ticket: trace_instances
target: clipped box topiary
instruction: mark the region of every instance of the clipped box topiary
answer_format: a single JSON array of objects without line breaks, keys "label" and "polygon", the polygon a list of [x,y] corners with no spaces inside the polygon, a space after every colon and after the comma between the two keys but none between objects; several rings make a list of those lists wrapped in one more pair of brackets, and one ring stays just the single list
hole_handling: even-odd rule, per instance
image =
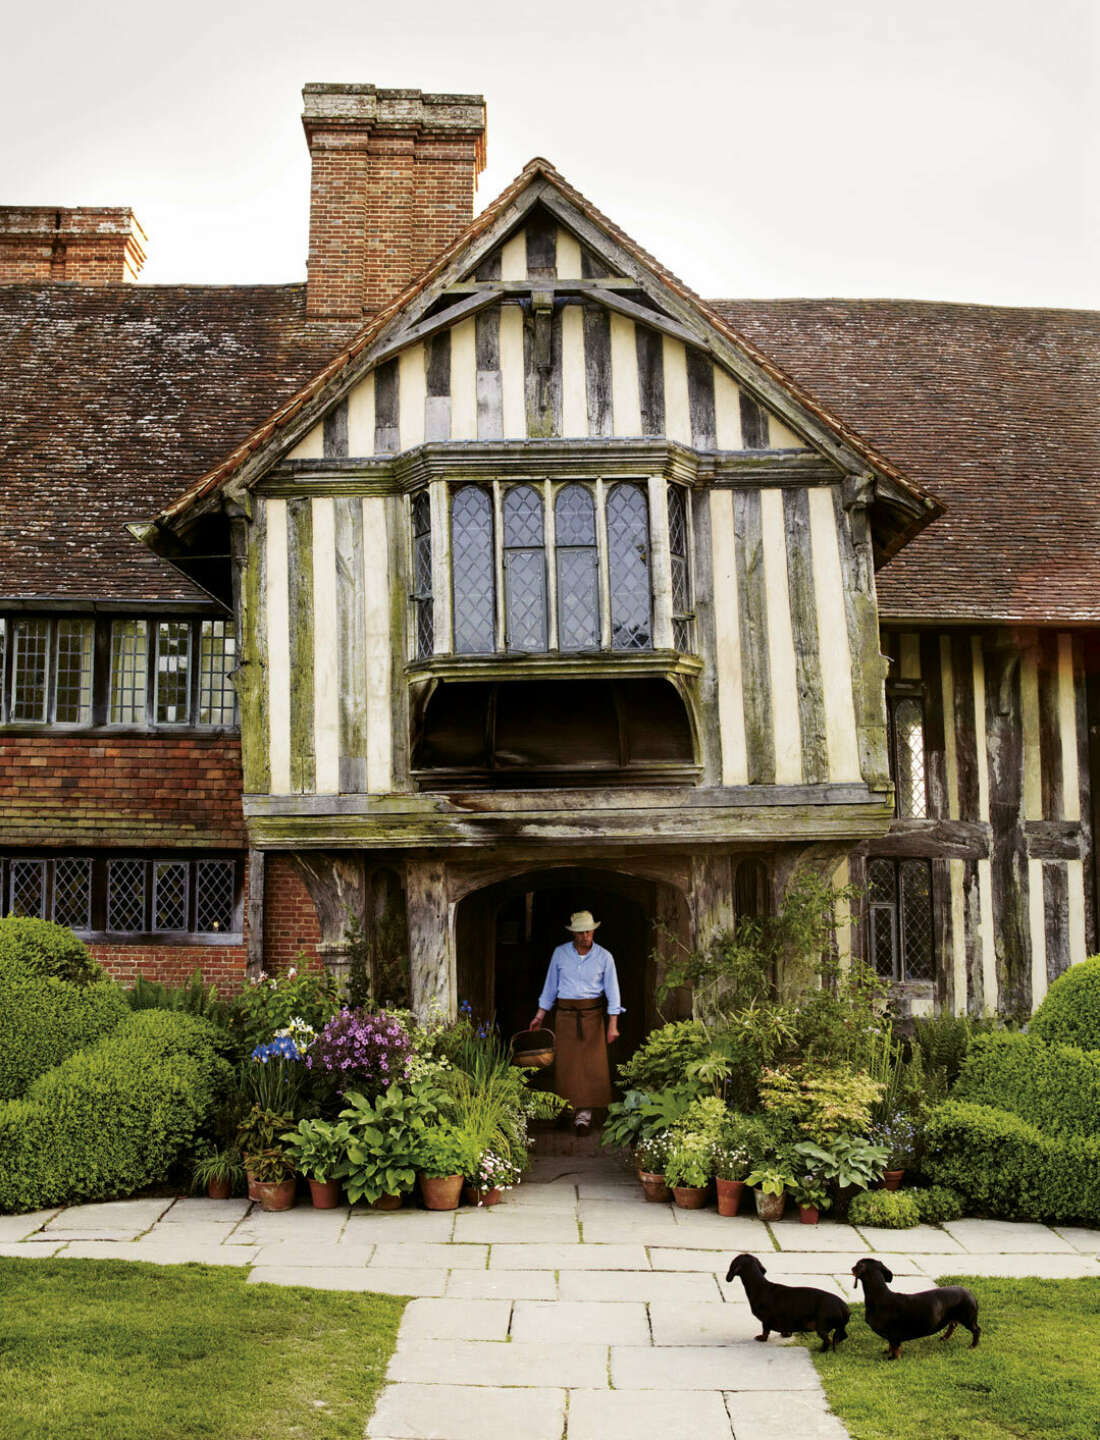
[{"label": "clipped box topiary", "polygon": [[1029,1033],[1050,1043],[1076,1046],[1086,1050],[1100,1050],[1100,954],[1071,967],[1055,980],[1029,1023]]},{"label": "clipped box topiary", "polygon": [[852,1198],[849,1209],[848,1223],[857,1226],[863,1225],[891,1229],[908,1229],[917,1226],[921,1219],[918,1203],[912,1191],[900,1190],[896,1191],[877,1190],[863,1192]]}]

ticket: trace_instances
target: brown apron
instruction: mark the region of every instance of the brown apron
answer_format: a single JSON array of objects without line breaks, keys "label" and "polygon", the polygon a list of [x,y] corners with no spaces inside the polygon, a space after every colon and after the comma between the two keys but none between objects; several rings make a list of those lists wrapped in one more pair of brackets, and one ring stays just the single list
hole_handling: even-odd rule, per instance
[{"label": "brown apron", "polygon": [[569,1101],[574,1110],[608,1106],[612,1099],[605,1031],[605,997],[589,999],[559,999],[556,1003],[556,1049],[554,1090]]}]

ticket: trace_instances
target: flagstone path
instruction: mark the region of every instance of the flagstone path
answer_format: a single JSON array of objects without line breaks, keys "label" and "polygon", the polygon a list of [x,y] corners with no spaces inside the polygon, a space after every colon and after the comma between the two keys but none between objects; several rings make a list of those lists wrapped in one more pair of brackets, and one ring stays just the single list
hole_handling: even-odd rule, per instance
[{"label": "flagstone path", "polygon": [[499,1434],[521,1440],[606,1440],[652,1432],[667,1440],[773,1440],[779,1432],[813,1440],[843,1440],[847,1433],[828,1407],[807,1351],[792,1342],[751,1343],[757,1329],[740,1284],[725,1285],[727,1262],[740,1250],[756,1253],[776,1281],[813,1284],[852,1297],[851,1267],[861,1254],[881,1253],[895,1274],[895,1288],[919,1291],[943,1273],[1001,1276],[1100,1277],[1100,1231],[974,1220],[904,1231],[785,1221],[767,1226],[757,1219],[645,1204],[635,1180],[606,1158],[538,1158],[529,1177],[499,1207],[450,1213],[297,1210],[269,1215],[241,1200],[141,1199],[0,1217],[0,1254],[247,1265],[249,1282],[410,1294],[383,1392],[365,1434],[372,1440],[478,1440]]}]

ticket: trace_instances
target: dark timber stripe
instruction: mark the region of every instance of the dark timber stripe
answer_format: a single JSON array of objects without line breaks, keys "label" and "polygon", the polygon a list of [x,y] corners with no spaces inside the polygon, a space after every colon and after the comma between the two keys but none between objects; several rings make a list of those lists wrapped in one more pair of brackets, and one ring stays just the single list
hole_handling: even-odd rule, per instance
[{"label": "dark timber stripe", "polygon": [[550,315],[538,314],[524,305],[524,356],[527,435],[531,438],[549,438],[561,435],[562,334],[561,309],[557,306]]},{"label": "dark timber stripe", "polygon": [[478,420],[478,438],[483,441],[503,438],[502,399],[499,340],[500,326],[500,306],[477,313],[475,323],[476,373]]},{"label": "dark timber stripe", "polygon": [[582,278],[591,279],[606,278],[609,273],[606,264],[587,247],[582,244],[581,249],[581,270]]},{"label": "dark timber stripe", "polygon": [[1044,910],[1046,938],[1046,959],[1048,980],[1052,981],[1070,967],[1070,954],[1068,914],[1068,869],[1065,862],[1043,862]]},{"label": "dark timber stripe", "polygon": [[700,449],[717,449],[715,406],[714,368],[711,358],[694,347],[688,346],[686,350],[689,403],[693,445]]},{"label": "dark timber stripe", "polygon": [[[938,633],[931,631],[921,631],[919,640],[921,669],[924,689],[924,730],[927,789],[927,818],[932,819],[948,818],[944,723],[939,642]],[[987,675],[987,695],[989,682]]]},{"label": "dark timber stripe", "polygon": [[741,640],[744,712],[749,784],[775,784],[775,757],[768,653],[768,635],[760,500],[759,491],[738,491],[734,493],[735,546]]},{"label": "dark timber stripe", "polygon": [[525,231],[527,268],[528,276],[531,280],[556,278],[556,255],[557,221],[542,207],[536,206],[527,218]]},{"label": "dark timber stripe", "polygon": [[270,789],[268,688],[270,673],[268,661],[266,628],[267,538],[266,501],[258,497],[251,526],[243,520],[234,523],[233,535],[247,556],[243,569],[240,596],[240,627],[241,649],[239,667],[235,682],[240,706],[244,789],[249,794],[268,793]]},{"label": "dark timber stripe", "polygon": [[767,414],[750,394],[742,388],[739,392],[742,445],[744,449],[767,449],[769,441]]},{"label": "dark timber stripe", "polygon": [[663,339],[660,333],[642,324],[636,324],[635,331],[642,430],[643,435],[663,435],[665,430],[665,404],[663,358]]},{"label": "dark timber stripe", "polygon": [[803,779],[805,783],[823,783],[829,779],[829,764],[810,539],[808,494],[802,487],[783,490],[784,518],[789,595],[796,664],[796,680],[801,735]]},{"label": "dark timber stripe", "polygon": [[396,453],[399,448],[398,410],[399,398],[398,360],[394,358],[381,364],[375,372],[375,454]]},{"label": "dark timber stripe", "polygon": [[1041,630],[1038,635],[1037,670],[1040,731],[1040,771],[1042,798],[1042,818],[1059,821],[1063,816],[1063,776],[1062,753],[1058,707],[1058,656],[1057,635]]},{"label": "dark timber stripe", "polygon": [[610,323],[608,312],[601,306],[584,306],[584,340],[587,402],[590,436],[611,436],[613,432],[613,420],[611,382]]},{"label": "dark timber stripe", "polygon": [[[986,673],[986,718],[989,771],[990,818],[992,829],[991,861],[992,903],[1000,1007],[1010,1012],[1026,1007],[1030,997],[1030,921],[1027,908],[1027,858],[1025,838],[1019,822],[1023,804],[1024,759],[1022,737],[1022,693],[1018,647],[998,644],[996,635],[984,638],[983,657]],[[963,748],[972,744],[958,719],[960,731],[957,748],[961,759]],[[964,805],[962,767],[960,762],[960,809]],[[985,998],[980,981],[976,993]],[[957,699],[956,714],[961,715]]]},{"label": "dark timber stripe", "polygon": [[480,281],[497,280],[501,278],[502,263],[501,252],[501,247],[498,247],[482,260],[475,273],[475,278]]},{"label": "dark timber stripe", "polygon": [[323,423],[323,451],[325,458],[339,458],[348,456],[348,403],[346,398],[336,405],[325,417]]},{"label": "dark timber stripe", "polygon": [[841,561],[846,618],[851,658],[853,694],[861,772],[869,784],[885,778],[888,772],[880,768],[886,762],[887,748],[882,707],[882,666],[877,608],[870,586],[866,553],[858,556],[838,487],[833,487],[834,510]]},{"label": "dark timber stripe", "polygon": [[341,793],[366,793],[366,757],[367,713],[365,683],[365,621],[362,502],[358,496],[335,498],[335,539],[338,653],[340,661],[339,784]]},{"label": "dark timber stripe", "polygon": [[428,340],[426,348],[425,440],[430,441],[445,441],[450,439],[451,421],[451,331],[447,329],[440,332]]},{"label": "dark timber stripe", "polygon": [[290,499],[287,504],[288,532],[288,587],[290,670],[290,766],[292,791],[310,793],[315,787],[313,711],[314,703],[313,644],[314,621],[311,499]]},{"label": "dark timber stripe", "polygon": [[979,821],[979,796],[977,738],[974,704],[973,653],[969,631],[951,636],[951,651],[954,680],[956,748],[959,789],[959,819],[967,821]]}]

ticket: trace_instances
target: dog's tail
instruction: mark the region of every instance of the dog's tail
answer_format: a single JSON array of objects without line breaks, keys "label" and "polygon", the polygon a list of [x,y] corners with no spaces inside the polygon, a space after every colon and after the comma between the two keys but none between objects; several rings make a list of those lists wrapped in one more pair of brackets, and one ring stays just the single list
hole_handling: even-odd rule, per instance
[{"label": "dog's tail", "polygon": [[847,1320],[833,1332],[832,1342],[834,1350],[839,1342],[847,1338]]}]

